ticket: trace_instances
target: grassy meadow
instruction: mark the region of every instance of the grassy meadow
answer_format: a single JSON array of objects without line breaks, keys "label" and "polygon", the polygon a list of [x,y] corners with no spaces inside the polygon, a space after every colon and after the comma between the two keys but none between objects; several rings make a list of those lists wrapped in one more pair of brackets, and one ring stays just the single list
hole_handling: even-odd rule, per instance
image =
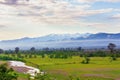
[{"label": "grassy meadow", "polygon": [[[76,51],[78,52],[72,51],[57,51],[49,52],[40,51],[36,52],[26,52],[22,53],[22,52],[16,54],[14,53],[7,54],[9,53],[4,54],[0,54],[0,58],[1,60],[0,64],[5,63],[10,60],[14,60],[21,61],[25,62],[27,65],[35,67],[40,69],[40,70],[45,72],[49,78],[50,79],[36,79],[39,80],[120,80],[120,55],[118,51],[116,54],[110,54],[106,52],[97,51],[92,53],[84,54],[83,55],[83,52]],[[28,75],[22,73],[18,73],[19,77],[18,76],[18,80],[29,80],[28,77]],[[90,59],[89,63],[81,63],[86,60],[85,55],[89,57]],[[111,59],[112,57],[112,61]],[[53,57],[50,57],[51,56]],[[102,57],[103,56],[105,57]]]},{"label": "grassy meadow", "polygon": [[51,59],[47,57],[43,58],[42,58],[38,56],[37,58],[30,58],[24,59],[28,62],[26,62],[28,65],[35,66],[35,64],[39,65],[40,70],[42,70],[48,73],[49,73],[50,76],[52,76],[58,80],[119,80],[120,78],[120,58],[119,58],[115,61],[113,61],[111,62],[109,57],[92,57],[89,64],[82,64],[81,61],[85,59],[84,58],[76,56],[72,57],[74,58],[62,59]]}]

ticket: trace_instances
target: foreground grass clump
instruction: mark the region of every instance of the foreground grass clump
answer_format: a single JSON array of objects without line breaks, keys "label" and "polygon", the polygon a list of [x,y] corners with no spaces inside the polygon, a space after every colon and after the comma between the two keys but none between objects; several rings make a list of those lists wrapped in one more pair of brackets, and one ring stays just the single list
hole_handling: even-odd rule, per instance
[{"label": "foreground grass clump", "polygon": [[7,64],[1,64],[0,67],[0,80],[17,80],[17,76],[18,78],[17,72],[16,74],[12,68],[7,68]]}]

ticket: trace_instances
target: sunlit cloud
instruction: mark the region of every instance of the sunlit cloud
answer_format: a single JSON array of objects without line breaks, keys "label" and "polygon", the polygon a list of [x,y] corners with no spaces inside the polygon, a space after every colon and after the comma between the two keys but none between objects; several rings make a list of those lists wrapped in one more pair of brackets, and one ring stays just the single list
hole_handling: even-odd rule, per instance
[{"label": "sunlit cloud", "polygon": [[[57,23],[63,24],[67,22],[68,24],[73,22],[74,23],[79,23],[79,19],[78,21],[74,18],[78,17],[82,17],[94,15],[99,14],[111,12],[114,10],[110,8],[106,9],[104,9],[94,10],[90,9],[91,5],[85,4],[87,5],[73,5],[68,2],[64,1],[57,0],[59,1],[53,0],[45,0],[37,1],[29,0],[31,1],[22,0],[5,0],[4,3],[8,3],[3,5],[2,5],[1,9],[0,10],[1,10],[1,14],[3,15],[14,16],[14,17],[16,16],[20,16],[26,18],[30,17],[29,18],[38,20],[40,22],[50,23],[54,24],[52,23],[56,23],[59,24]],[[6,4],[10,3],[14,5],[14,4],[27,4],[27,6],[24,5],[20,6],[16,6],[8,5]],[[24,2],[26,1],[26,3]]]},{"label": "sunlit cloud", "polygon": [[[94,30],[96,30],[95,32],[101,32],[102,30],[105,31],[105,28],[106,30],[108,25],[110,27],[107,32],[115,32],[115,30],[113,30],[113,26],[118,28],[119,26],[119,22],[115,20],[117,19],[120,19],[120,15],[118,14],[120,11],[120,6],[114,7],[110,4],[115,3],[119,3],[120,5],[120,0],[73,0],[75,1],[71,0],[0,0],[0,18],[1,26],[3,25],[7,27],[3,30],[6,31],[3,33],[8,33],[13,34],[19,33],[18,37],[19,36],[31,36],[32,34],[32,37],[36,35],[36,36],[49,34],[50,33],[62,33],[66,32],[70,33],[74,32],[94,32]],[[96,6],[92,4],[96,4],[96,2],[103,2],[110,3],[109,6],[111,7],[103,8],[103,7],[107,5],[107,4],[102,7],[98,9],[97,6]],[[67,31],[66,28],[68,28],[68,26],[70,30]],[[114,19],[114,21],[108,22],[113,19]],[[101,19],[99,18],[97,17],[101,17]],[[74,31],[71,30],[75,29],[74,30]],[[2,35],[3,32],[1,32]]]},{"label": "sunlit cloud", "polygon": [[113,19],[120,19],[120,14],[116,14],[111,17]]},{"label": "sunlit cloud", "polygon": [[101,2],[112,2],[110,3],[116,2],[120,2],[120,0],[76,0],[79,2],[84,3],[88,3]]}]

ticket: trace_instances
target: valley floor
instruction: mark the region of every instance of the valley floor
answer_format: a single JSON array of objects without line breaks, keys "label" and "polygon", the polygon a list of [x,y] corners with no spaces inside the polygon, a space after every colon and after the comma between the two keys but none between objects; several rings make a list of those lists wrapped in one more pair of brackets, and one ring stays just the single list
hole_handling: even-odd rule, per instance
[{"label": "valley floor", "polygon": [[89,64],[83,64],[80,62],[84,59],[83,58],[76,56],[75,57],[67,59],[58,59],[42,58],[38,57],[36,58],[26,59],[28,65],[37,66],[35,65],[39,66],[40,69],[43,70],[48,73],[52,76],[56,78],[58,80],[70,80],[70,78],[74,78],[71,80],[78,80],[76,79],[85,80],[120,80],[120,58],[115,61],[110,61],[109,57],[97,57],[91,58],[91,60]]},{"label": "valley floor", "polygon": [[[40,71],[43,71],[47,73],[51,78],[51,80],[120,80],[120,58],[116,58],[118,59],[115,61],[111,61],[109,57],[91,57],[90,59],[90,63],[88,64],[84,64],[80,63],[85,59],[83,57],[75,56],[73,58],[63,59],[57,59],[53,58],[51,59],[46,56],[45,58],[41,58],[41,56],[37,56],[36,58],[24,58],[26,63],[28,66],[32,66],[40,69]],[[28,80],[28,75],[22,73],[18,73],[19,75],[18,80]],[[0,61],[0,64],[6,63],[8,61]]]}]

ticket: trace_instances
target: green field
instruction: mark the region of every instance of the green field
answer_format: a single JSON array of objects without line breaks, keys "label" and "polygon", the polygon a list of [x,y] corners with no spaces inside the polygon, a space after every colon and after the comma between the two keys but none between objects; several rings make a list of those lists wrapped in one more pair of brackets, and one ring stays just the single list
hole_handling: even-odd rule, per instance
[{"label": "green field", "polygon": [[27,64],[28,65],[35,66],[35,64],[39,65],[40,70],[42,70],[46,72],[50,75],[58,80],[120,80],[120,58],[119,58],[115,61],[110,62],[110,61],[109,57],[95,57],[91,58],[90,63],[88,64],[83,64],[80,62],[84,59],[83,58],[76,56],[72,57],[74,58],[62,59],[51,59],[47,57],[45,58],[38,57],[36,58],[29,58],[25,59]]},{"label": "green field", "polygon": [[[118,59],[114,61],[111,61],[110,57],[92,57],[90,58],[90,62],[89,64],[85,64],[81,63],[84,59],[84,57],[74,56],[71,58],[62,59],[58,58],[49,58],[46,54],[45,58],[43,58],[39,55],[38,54],[36,58],[32,57],[32,58],[27,57],[29,58],[23,58],[23,59],[26,63],[28,65],[39,68],[41,71],[45,71],[49,76],[51,79],[52,80],[120,80],[120,58],[116,58]],[[18,80],[27,80],[28,76],[24,74],[20,73],[19,74]],[[7,62],[5,59],[4,61],[0,61],[0,64],[4,64],[3,63]],[[8,56],[8,55],[7,55],[1,54],[0,56]],[[12,55],[9,55],[10,58],[11,56],[12,58]],[[25,55],[23,54],[22,54],[23,56]]]}]

